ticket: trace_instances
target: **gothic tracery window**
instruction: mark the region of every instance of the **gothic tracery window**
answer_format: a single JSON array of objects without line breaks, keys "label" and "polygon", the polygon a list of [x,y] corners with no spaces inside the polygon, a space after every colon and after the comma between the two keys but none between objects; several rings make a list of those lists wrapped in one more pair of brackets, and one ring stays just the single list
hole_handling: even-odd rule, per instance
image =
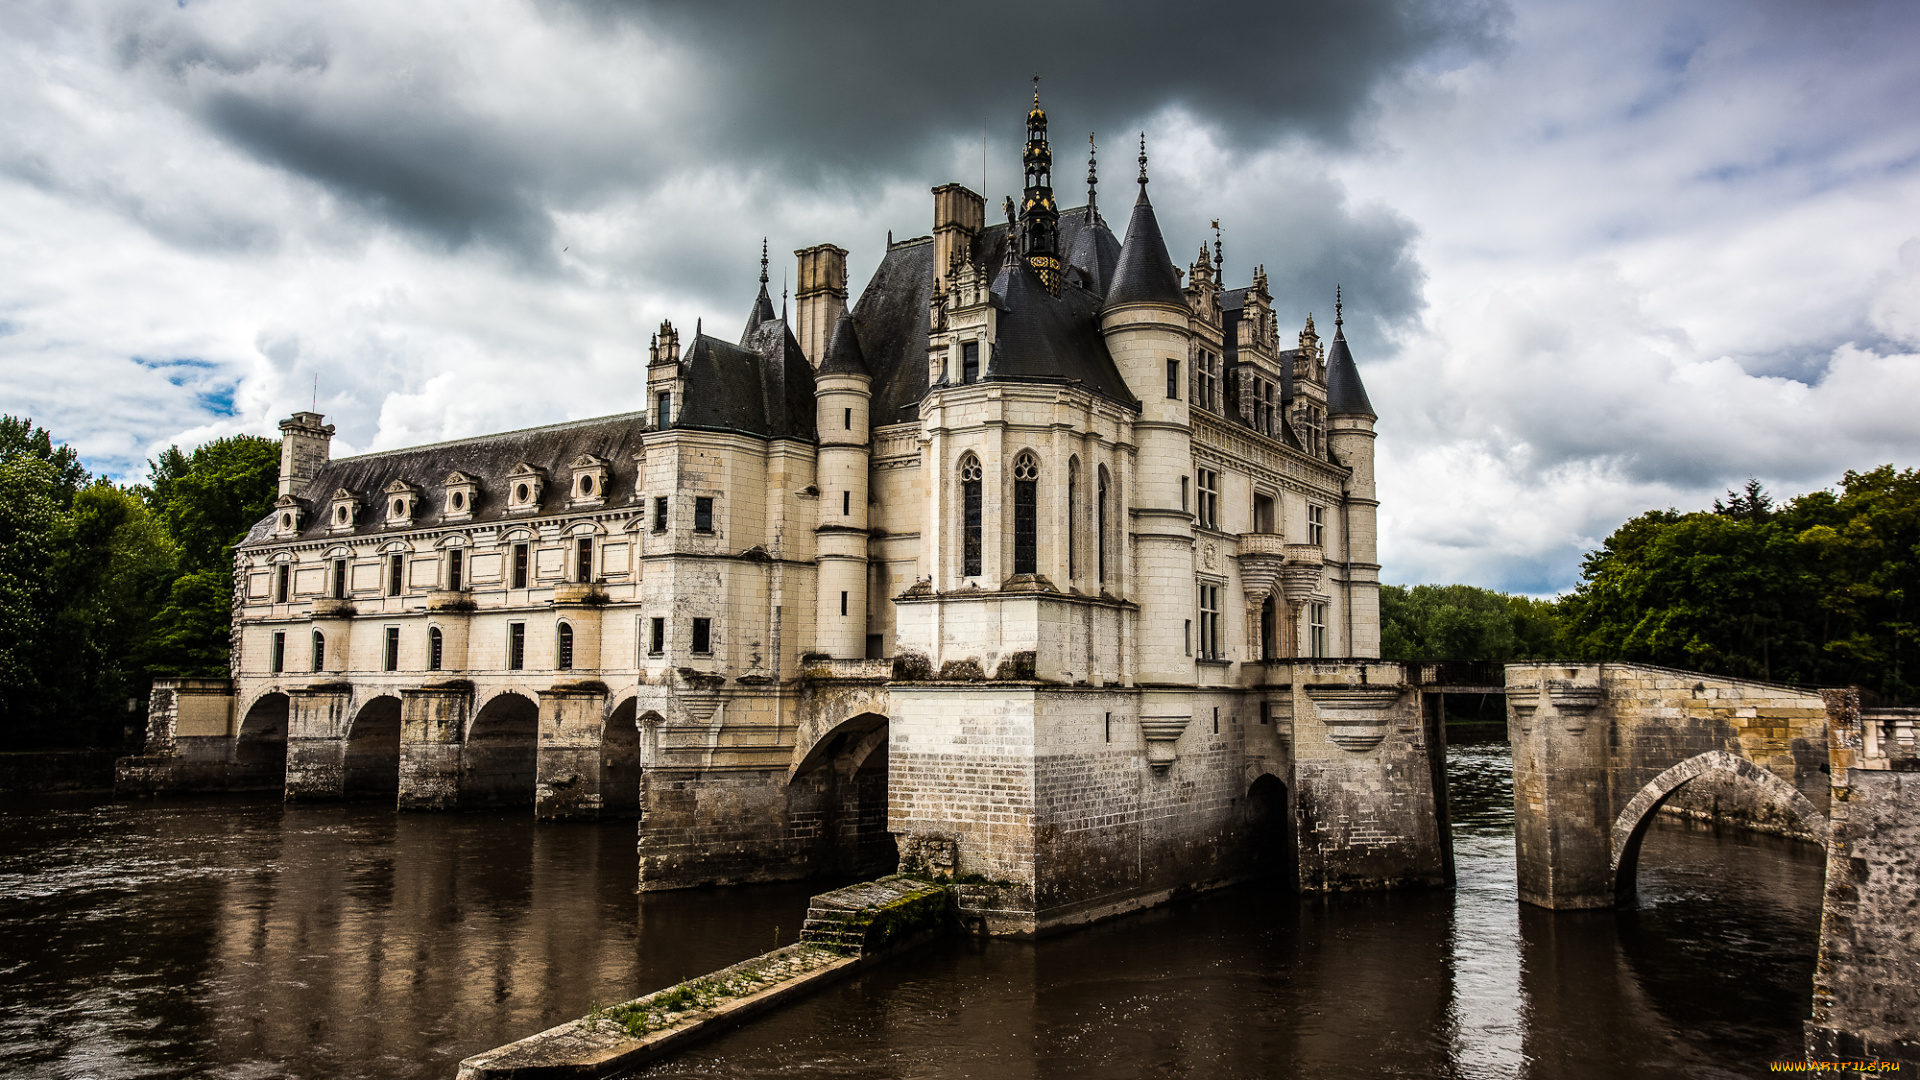
[{"label": "gothic tracery window", "polygon": [[1014,570],[1016,574],[1037,574],[1037,488],[1038,462],[1031,452],[1022,452],[1015,461],[1014,471]]},{"label": "gothic tracery window", "polygon": [[982,472],[978,459],[970,454],[962,459],[960,468],[963,526],[963,555],[962,576],[974,576],[982,573]]}]

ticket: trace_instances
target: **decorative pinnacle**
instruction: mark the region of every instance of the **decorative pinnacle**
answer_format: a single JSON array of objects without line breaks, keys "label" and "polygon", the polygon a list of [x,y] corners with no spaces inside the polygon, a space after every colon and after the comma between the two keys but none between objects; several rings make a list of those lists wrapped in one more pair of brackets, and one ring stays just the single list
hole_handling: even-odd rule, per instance
[{"label": "decorative pinnacle", "polygon": [[763,236],[763,253],[762,251],[760,282],[763,286],[768,283],[769,279],[768,270],[769,264],[767,239]]},{"label": "decorative pinnacle", "polygon": [[1336,328],[1340,327],[1343,323],[1342,310],[1341,287],[1336,283]]},{"label": "decorative pinnacle", "polygon": [[1034,97],[1034,104],[1037,108],[1039,104],[1039,85],[1041,78],[1039,74],[1032,76],[1032,81],[1034,85],[1033,93]]},{"label": "decorative pinnacle", "polygon": [[1093,132],[1089,132],[1089,159],[1087,180],[1088,184],[1088,203],[1090,212],[1095,204],[1095,194],[1097,179],[1097,148]]},{"label": "decorative pinnacle", "polygon": [[1138,160],[1140,170],[1138,182],[1143,188],[1148,183],[1147,168],[1147,157],[1145,143],[1144,130],[1140,134],[1140,151]]},{"label": "decorative pinnacle", "polygon": [[1214,219],[1210,224],[1215,234],[1214,249],[1214,260],[1216,275],[1218,277],[1223,267],[1223,260],[1220,223],[1218,219]]}]

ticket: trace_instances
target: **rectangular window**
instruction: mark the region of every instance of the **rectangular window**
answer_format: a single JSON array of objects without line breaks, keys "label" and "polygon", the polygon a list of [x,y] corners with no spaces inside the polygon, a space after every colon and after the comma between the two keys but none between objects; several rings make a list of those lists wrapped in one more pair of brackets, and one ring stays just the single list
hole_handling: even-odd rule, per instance
[{"label": "rectangular window", "polygon": [[1218,381],[1215,371],[1215,359],[1212,354],[1202,351],[1199,356],[1199,394],[1196,404],[1203,408],[1218,411],[1217,393]]},{"label": "rectangular window", "polygon": [[664,654],[665,630],[665,624],[666,620],[662,617],[655,617],[650,620],[650,630],[648,650],[649,655],[658,656]]},{"label": "rectangular window", "polygon": [[654,501],[654,515],[652,528],[654,532],[666,532],[668,525],[669,498],[665,497],[656,497]]},{"label": "rectangular window", "polygon": [[451,549],[448,555],[448,588],[453,591],[461,591],[464,587],[464,552],[459,549]]},{"label": "rectangular window", "polygon": [[435,671],[441,670],[444,658],[444,637],[442,631],[437,627],[430,627],[428,634],[429,645],[428,670]]},{"label": "rectangular window", "polygon": [[270,669],[272,673],[280,673],[284,671],[285,651],[285,632],[275,631],[272,636],[270,661],[271,665]]},{"label": "rectangular window", "polygon": [[851,408],[844,408],[844,428],[851,431],[851,422],[852,412]]},{"label": "rectangular window", "polygon": [[290,596],[290,567],[286,564],[281,564],[275,567],[275,602],[286,603]]},{"label": "rectangular window", "polygon": [[1176,359],[1169,359],[1166,361],[1167,367],[1167,380],[1166,397],[1171,400],[1179,398],[1178,390],[1180,362]]},{"label": "rectangular window", "polygon": [[692,620],[691,651],[697,655],[711,654],[711,619],[697,617]]},{"label": "rectangular window", "polygon": [[334,599],[344,599],[347,591],[347,583],[348,565],[346,559],[335,559],[332,564],[331,594]]},{"label": "rectangular window", "polygon": [[671,427],[672,413],[672,394],[664,392],[657,396],[657,408],[656,427],[660,430],[665,430]]},{"label": "rectangular window", "polygon": [[713,519],[714,499],[710,497],[696,497],[695,502],[695,515],[694,528],[696,532],[709,533],[713,532]]},{"label": "rectangular window", "polygon": [[526,543],[518,543],[513,547],[511,588],[522,589],[528,587],[530,556],[530,545]]},{"label": "rectangular window", "polygon": [[1325,657],[1328,653],[1328,639],[1326,622],[1327,612],[1327,604],[1307,604],[1309,629],[1309,654],[1314,657]]},{"label": "rectangular window", "polygon": [[1112,715],[1110,711],[1105,714],[1105,741],[1109,743],[1112,741],[1111,732],[1111,727]]},{"label": "rectangular window", "polygon": [[1211,660],[1220,659],[1222,644],[1220,637],[1221,620],[1219,608],[1219,586],[1202,583],[1199,587],[1199,654],[1201,659]]},{"label": "rectangular window", "polygon": [[1307,509],[1307,543],[1311,545],[1324,546],[1324,507],[1309,505]]},{"label": "rectangular window", "polygon": [[1189,511],[1191,482],[1189,477],[1183,476],[1180,480],[1180,509],[1184,512]]},{"label": "rectangular window", "polygon": [[398,671],[400,629],[396,626],[386,626],[384,630],[383,670],[389,672]]},{"label": "rectangular window", "polygon": [[1274,532],[1274,499],[1268,496],[1255,494],[1253,501],[1253,532],[1270,534]]},{"label": "rectangular window", "polygon": [[578,537],[576,541],[575,580],[582,583],[591,582],[593,578],[593,539],[589,537]]},{"label": "rectangular window", "polygon": [[851,492],[850,491],[843,491],[843,516],[850,516],[851,498]]},{"label": "rectangular window", "polygon": [[311,670],[315,672],[323,671],[325,664],[325,639],[322,633],[315,631],[312,636],[312,647]]},{"label": "rectangular window", "polygon": [[1217,706],[1212,708],[1212,734],[1219,735],[1219,710]]},{"label": "rectangular window", "polygon": [[849,613],[849,591],[841,591],[840,596],[840,615],[845,618]]},{"label": "rectangular window", "polygon": [[387,596],[400,596],[403,591],[404,557],[403,553],[394,553],[388,556],[388,580]]},{"label": "rectangular window", "polygon": [[1193,656],[1192,637],[1193,620],[1189,619],[1184,621],[1183,632],[1183,648],[1186,655]]},{"label": "rectangular window", "polygon": [[979,343],[970,341],[963,344],[962,349],[962,383],[969,384],[977,382],[979,378]]},{"label": "rectangular window", "polygon": [[509,623],[507,666],[509,670],[520,670],[524,669],[525,653],[525,623],[521,622]]},{"label": "rectangular window", "polygon": [[1264,726],[1269,724],[1271,713],[1270,703],[1264,700],[1260,702],[1259,715],[1259,723]]},{"label": "rectangular window", "polygon": [[1204,527],[1217,528],[1218,488],[1219,480],[1217,471],[1202,469],[1198,471],[1199,498],[1198,502],[1199,524]]},{"label": "rectangular window", "polygon": [[573,631],[570,624],[563,622],[556,628],[556,669],[563,671],[571,670],[573,665]]}]

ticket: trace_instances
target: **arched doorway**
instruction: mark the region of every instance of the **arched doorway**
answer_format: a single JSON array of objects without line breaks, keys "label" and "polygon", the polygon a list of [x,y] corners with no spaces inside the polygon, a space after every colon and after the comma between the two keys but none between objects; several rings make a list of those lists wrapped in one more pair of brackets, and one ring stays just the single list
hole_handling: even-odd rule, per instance
[{"label": "arched doorway", "polygon": [[462,751],[460,802],[461,807],[529,807],[533,805],[537,771],[539,708],[533,700],[514,693],[503,693],[487,702],[473,720]]},{"label": "arched doorway", "polygon": [[343,790],[348,797],[397,797],[399,786],[399,768],[401,733],[401,705],[396,697],[380,696],[364,704],[350,726],[345,755]]},{"label": "arched doorway", "polygon": [[893,870],[899,858],[894,839],[887,829],[889,720],[880,713],[861,713],[821,733],[797,765],[790,780],[790,805],[795,813],[819,813],[824,819],[814,863],[817,873],[873,874]]},{"label": "arched doorway", "polygon": [[1711,751],[1678,763],[1653,779],[1627,804],[1615,821],[1612,834],[1612,864],[1616,904],[1630,906],[1637,896],[1639,860],[1646,833],[1662,806],[1693,781],[1704,776],[1727,780],[1748,790],[1755,801],[1771,804],[1772,816],[1798,823],[1798,833],[1824,842],[1829,832],[1828,819],[1797,789],[1770,771],[1727,751]]},{"label": "arched doorway", "polygon": [[636,703],[632,698],[618,705],[606,722],[601,749],[601,778],[602,816],[609,818],[637,817],[640,810],[640,787],[641,767],[640,734],[636,719]]},{"label": "arched doorway", "polygon": [[1296,863],[1287,786],[1272,773],[1262,773],[1249,788],[1246,799],[1246,821],[1250,838],[1254,873],[1259,877],[1282,881],[1290,889],[1295,887]]},{"label": "arched doorway", "polygon": [[290,700],[287,694],[275,692],[262,695],[249,708],[240,725],[233,748],[233,766],[230,787],[237,789],[284,789],[286,778],[288,725],[290,712]]}]

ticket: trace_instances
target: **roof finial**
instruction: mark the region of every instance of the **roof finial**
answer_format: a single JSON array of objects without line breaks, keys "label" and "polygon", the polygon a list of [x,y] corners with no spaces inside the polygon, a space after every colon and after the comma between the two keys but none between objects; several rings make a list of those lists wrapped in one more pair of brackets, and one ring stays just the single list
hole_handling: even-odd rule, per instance
[{"label": "roof finial", "polygon": [[763,237],[763,249],[761,263],[761,272],[759,280],[763,286],[767,284],[769,280],[768,269],[769,264],[768,251],[768,242],[766,237]]},{"label": "roof finial", "polygon": [[1094,133],[1089,132],[1089,159],[1087,180],[1088,186],[1088,218],[1090,222],[1097,218],[1096,203],[1097,165],[1097,146],[1095,142]]},{"label": "roof finial", "polygon": [[1220,223],[1218,219],[1213,219],[1210,225],[1215,234],[1214,249],[1214,266],[1216,279],[1220,281],[1223,268],[1223,260]]},{"label": "roof finial", "polygon": [[1033,95],[1034,93],[1034,105],[1039,106],[1039,84],[1041,79],[1040,75],[1036,74],[1031,78],[1034,85]]},{"label": "roof finial", "polygon": [[1138,161],[1140,170],[1138,182],[1143,188],[1148,183],[1147,168],[1147,159],[1144,130],[1140,134],[1140,151]]},{"label": "roof finial", "polygon": [[1336,284],[1336,328],[1341,327],[1343,322],[1342,309],[1341,289],[1340,285]]}]

